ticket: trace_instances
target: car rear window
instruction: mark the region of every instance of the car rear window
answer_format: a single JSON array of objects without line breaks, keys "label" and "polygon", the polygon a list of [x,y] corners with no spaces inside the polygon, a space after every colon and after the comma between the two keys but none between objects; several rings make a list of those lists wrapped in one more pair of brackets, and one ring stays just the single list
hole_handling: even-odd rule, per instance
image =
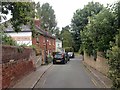
[{"label": "car rear window", "polygon": [[68,52],[68,54],[73,54],[73,52]]},{"label": "car rear window", "polygon": [[56,53],[55,58],[62,58],[62,54],[57,54]]}]

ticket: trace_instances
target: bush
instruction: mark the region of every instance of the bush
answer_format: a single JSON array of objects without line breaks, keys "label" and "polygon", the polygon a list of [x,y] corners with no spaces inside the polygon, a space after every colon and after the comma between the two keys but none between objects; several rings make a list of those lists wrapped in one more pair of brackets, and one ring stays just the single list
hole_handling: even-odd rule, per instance
[{"label": "bush", "polygon": [[109,74],[110,77],[113,83],[113,88],[115,88],[115,90],[120,90],[120,42],[119,44],[120,40],[120,32],[119,35],[116,36],[116,41],[115,45],[110,49],[112,50],[108,50],[107,55],[109,60],[108,63],[110,67]]},{"label": "bush", "polygon": [[52,56],[49,55],[47,58],[48,60],[48,64],[52,62],[53,59]]},{"label": "bush", "polygon": [[74,49],[71,47],[65,47],[65,52],[74,52]]},{"label": "bush", "polygon": [[0,33],[0,36],[2,36],[2,44],[5,45],[11,45],[16,46],[17,44],[17,42],[13,40],[10,36],[8,36],[4,33]]}]

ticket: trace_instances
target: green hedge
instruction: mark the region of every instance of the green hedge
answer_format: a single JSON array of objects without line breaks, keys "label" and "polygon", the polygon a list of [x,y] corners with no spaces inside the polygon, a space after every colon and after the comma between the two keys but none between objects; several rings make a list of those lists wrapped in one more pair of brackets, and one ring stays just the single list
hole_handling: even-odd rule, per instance
[{"label": "green hedge", "polygon": [[64,50],[65,48],[65,52],[74,52],[74,49],[71,47],[65,47]]}]

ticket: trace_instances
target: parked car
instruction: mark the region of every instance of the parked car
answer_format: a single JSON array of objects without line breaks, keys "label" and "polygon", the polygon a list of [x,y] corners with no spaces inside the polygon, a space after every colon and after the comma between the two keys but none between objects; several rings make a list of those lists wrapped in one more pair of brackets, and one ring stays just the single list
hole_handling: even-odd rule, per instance
[{"label": "parked car", "polygon": [[69,60],[70,62],[70,56],[69,58],[68,52],[65,52],[65,54],[68,62]]},{"label": "parked car", "polygon": [[53,58],[53,64],[60,63],[64,64],[67,63],[67,62],[69,59],[68,55],[65,53],[64,53],[58,52],[60,53],[56,53]]},{"label": "parked car", "polygon": [[74,58],[74,52],[68,52],[69,59],[70,58]]}]

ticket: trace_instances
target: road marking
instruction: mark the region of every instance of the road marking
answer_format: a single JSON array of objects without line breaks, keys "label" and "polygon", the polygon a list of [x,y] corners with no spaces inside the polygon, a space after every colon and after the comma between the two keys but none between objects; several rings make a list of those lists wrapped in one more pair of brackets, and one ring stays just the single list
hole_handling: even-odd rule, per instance
[{"label": "road marking", "polygon": [[91,80],[95,86],[98,86],[96,80],[92,78],[91,79]]},{"label": "road marking", "polygon": [[[108,87],[107,86],[104,82],[105,81],[103,81],[98,77],[100,76],[98,76],[89,69],[88,68],[88,67],[84,65],[85,67],[84,68],[87,73],[89,72],[93,74],[104,86],[104,88],[110,88]],[[90,74],[89,75],[91,78]]]},{"label": "road marking", "polygon": [[105,88],[110,88],[108,87],[107,86],[104,82],[104,81],[101,80],[96,74],[91,71],[91,72],[94,76],[98,78],[99,81],[103,84]]},{"label": "road marking", "polygon": [[89,71],[85,66],[84,68],[85,73],[86,72],[88,76],[91,80],[93,84],[97,87],[101,87],[100,86],[96,80],[91,76],[91,71]]}]

